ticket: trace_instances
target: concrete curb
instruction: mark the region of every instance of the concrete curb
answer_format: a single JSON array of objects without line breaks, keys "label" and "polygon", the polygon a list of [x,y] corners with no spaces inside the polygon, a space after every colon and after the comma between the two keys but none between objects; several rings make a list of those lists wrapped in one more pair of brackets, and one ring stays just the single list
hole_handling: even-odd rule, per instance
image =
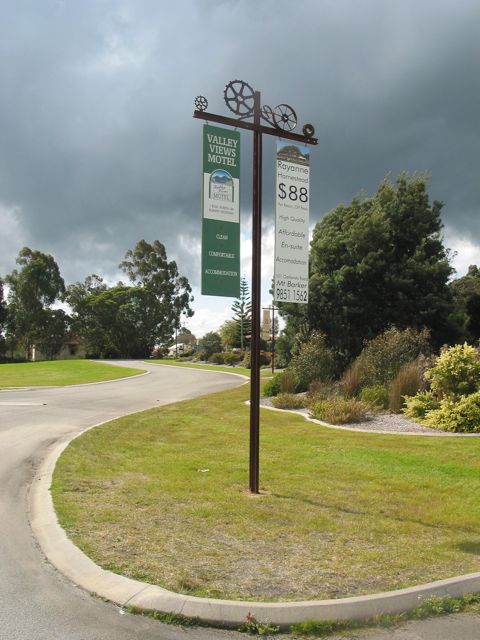
[{"label": "concrete curb", "polygon": [[171,365],[162,364],[162,363],[151,362],[147,363],[156,366],[165,367],[169,368],[173,367],[195,371],[200,371],[208,373],[232,375],[242,378],[246,381],[250,381],[250,377],[244,375],[239,373],[222,371],[216,371],[212,369],[203,369],[199,366],[198,368],[194,367],[183,367],[180,365],[173,364]]},{"label": "concrete curb", "polygon": [[235,601],[201,598],[174,593],[159,587],[127,578],[102,569],[77,548],[69,539],[57,520],[50,492],[53,471],[58,458],[71,441],[98,424],[84,430],[76,436],[55,445],[42,463],[32,483],[29,494],[29,509],[30,523],[33,533],[48,561],[79,587],[117,604],[122,607],[133,606],[143,609],[176,614],[191,618],[197,618],[208,623],[234,628],[244,622],[247,614],[251,613],[260,621],[269,621],[284,628],[292,624],[309,620],[334,620],[365,619],[388,613],[399,613],[416,607],[426,598],[434,596],[447,596],[458,597],[474,592],[480,592],[480,572],[465,575],[399,590],[369,595],[330,600],[277,603]]},{"label": "concrete curb", "polygon": [[[312,418],[304,412],[291,409],[282,409],[267,405],[260,404],[260,408],[272,411],[282,412],[303,417],[306,421],[332,429],[370,434],[373,435],[410,436],[431,437],[446,437],[469,438],[476,438],[480,437],[480,433],[465,433],[443,432],[442,431],[434,432],[404,431],[380,430],[374,430],[330,424],[317,419]],[[251,401],[245,401],[245,405],[249,405]]]}]

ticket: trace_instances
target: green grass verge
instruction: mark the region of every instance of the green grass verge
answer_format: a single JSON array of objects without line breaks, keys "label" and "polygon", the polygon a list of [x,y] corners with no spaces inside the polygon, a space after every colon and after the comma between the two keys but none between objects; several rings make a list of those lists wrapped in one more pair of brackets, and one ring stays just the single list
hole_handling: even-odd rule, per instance
[{"label": "green grass verge", "polygon": [[[469,594],[459,598],[453,598],[449,596],[425,598],[420,605],[415,608],[399,614],[385,614],[361,620],[350,620],[338,622],[327,620],[311,620],[295,624],[283,629],[269,623],[250,617],[250,621],[246,621],[238,630],[253,635],[264,635],[268,637],[280,632],[283,637],[294,638],[329,638],[334,634],[337,639],[340,632],[345,640],[344,632],[364,632],[378,627],[389,628],[395,628],[408,622],[452,614],[463,613],[480,614],[480,594]],[[196,618],[190,618],[177,614],[160,612],[129,605],[127,609],[130,613],[152,618],[167,624],[178,625],[183,627],[212,626]],[[350,640],[355,638],[349,635]]]},{"label": "green grass verge", "polygon": [[[148,363],[155,363],[164,365],[185,367],[197,369],[201,369],[231,373],[236,373],[250,377],[250,369],[240,366],[214,365],[204,364],[200,364],[189,362],[185,362],[181,360],[163,359],[149,359]],[[261,378],[267,378],[272,376],[271,368],[269,369],[261,369],[260,374]]]},{"label": "green grass verge", "polygon": [[61,386],[105,381],[118,379],[142,373],[143,370],[139,369],[116,366],[99,362],[84,360],[33,362],[10,364],[0,364],[0,388],[43,386]]},{"label": "green grass verge", "polygon": [[396,627],[407,622],[417,620],[464,612],[478,614],[480,613],[480,594],[470,594],[460,598],[444,597],[431,597],[424,600],[418,607],[400,614],[387,614],[366,620],[338,622],[330,621],[309,621],[292,625],[289,630],[295,638],[313,637],[318,638],[327,638],[333,634],[354,630],[358,631],[370,629],[374,627]]},{"label": "green grass verge", "polygon": [[394,589],[480,570],[480,439],[432,438],[341,432],[308,423],[299,416],[263,411],[261,415],[260,496],[251,496],[246,489],[248,478],[248,408],[241,403],[248,397],[248,387],[243,387],[125,417],[93,430],[72,442],[59,460],[53,479],[52,494],[60,521],[76,544],[106,569],[181,592],[202,596],[273,601],[341,597]]}]

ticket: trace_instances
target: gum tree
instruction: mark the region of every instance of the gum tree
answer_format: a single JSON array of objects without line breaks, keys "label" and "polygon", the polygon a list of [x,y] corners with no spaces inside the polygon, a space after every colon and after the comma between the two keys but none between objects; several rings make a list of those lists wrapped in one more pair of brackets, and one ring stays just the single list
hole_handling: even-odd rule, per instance
[{"label": "gum tree", "polygon": [[[5,277],[9,288],[8,300],[9,306],[7,334],[10,342],[16,343],[18,347],[24,349],[27,360],[31,357],[31,350],[34,342],[47,342],[53,325],[55,325],[55,331],[56,343],[61,342],[67,331],[67,323],[65,317],[63,323],[59,322],[59,317],[51,308],[54,303],[62,299],[65,292],[65,285],[57,263],[51,255],[25,247],[19,252],[16,262],[20,266]],[[63,332],[63,337],[58,334]]]}]

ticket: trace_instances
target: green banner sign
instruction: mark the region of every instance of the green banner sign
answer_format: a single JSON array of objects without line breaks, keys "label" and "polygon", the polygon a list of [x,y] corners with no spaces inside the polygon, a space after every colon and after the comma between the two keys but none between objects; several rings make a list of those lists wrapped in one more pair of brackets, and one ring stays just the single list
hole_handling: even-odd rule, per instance
[{"label": "green banner sign", "polygon": [[238,297],[240,292],[240,209],[239,205],[240,187],[240,133],[206,124],[203,130],[203,186],[202,209],[202,273],[201,294],[208,295]]}]

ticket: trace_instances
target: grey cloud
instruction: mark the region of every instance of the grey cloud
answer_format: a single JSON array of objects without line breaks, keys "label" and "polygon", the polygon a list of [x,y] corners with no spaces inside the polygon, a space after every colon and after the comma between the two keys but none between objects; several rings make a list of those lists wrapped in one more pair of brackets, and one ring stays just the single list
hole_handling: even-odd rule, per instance
[{"label": "grey cloud", "polygon": [[[181,271],[197,282],[199,265],[179,236],[195,238],[199,235],[201,123],[192,119],[194,96],[206,94],[213,112],[228,113],[222,99],[225,82],[242,78],[261,91],[264,104],[292,103],[301,123],[313,122],[321,144],[312,153],[312,219],[318,219],[339,202],[345,202],[362,189],[372,193],[385,174],[419,170],[431,172],[431,196],[445,202],[444,221],[461,233],[478,233],[480,204],[478,107],[480,91],[476,66],[480,52],[478,34],[480,5],[474,0],[387,3],[382,0],[307,0],[295,3],[285,0],[187,1],[175,4],[144,1],[61,3],[29,0],[4,7],[0,29],[0,205],[20,208],[20,223],[32,245],[56,256],[67,279],[83,279],[90,271],[102,271],[114,277],[123,253],[141,237],[164,241],[169,255],[176,255]],[[273,209],[273,140],[265,140],[264,212],[268,222]],[[242,135],[243,211],[246,219],[250,204],[251,141]],[[12,269],[11,257],[0,257],[0,274]]]}]

